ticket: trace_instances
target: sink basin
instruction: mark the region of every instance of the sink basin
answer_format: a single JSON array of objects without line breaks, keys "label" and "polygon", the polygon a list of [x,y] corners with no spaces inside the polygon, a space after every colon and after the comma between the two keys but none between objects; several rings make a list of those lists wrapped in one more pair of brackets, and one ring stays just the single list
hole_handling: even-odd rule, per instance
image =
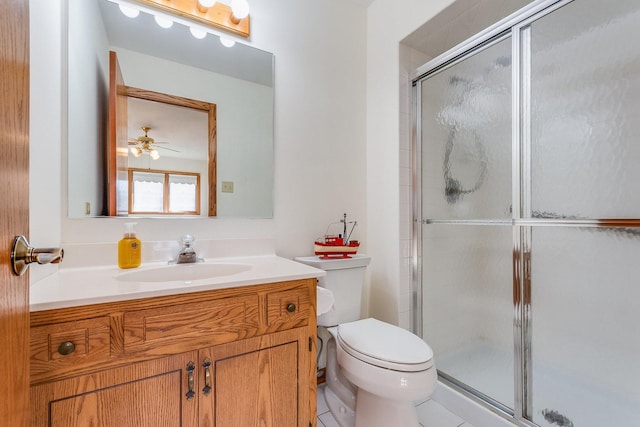
[{"label": "sink basin", "polygon": [[222,263],[196,263],[192,264],[178,264],[168,265],[160,267],[133,271],[120,274],[115,277],[117,281],[130,282],[155,282],[153,283],[179,281],[188,282],[231,275],[250,270],[251,266],[246,264]]}]

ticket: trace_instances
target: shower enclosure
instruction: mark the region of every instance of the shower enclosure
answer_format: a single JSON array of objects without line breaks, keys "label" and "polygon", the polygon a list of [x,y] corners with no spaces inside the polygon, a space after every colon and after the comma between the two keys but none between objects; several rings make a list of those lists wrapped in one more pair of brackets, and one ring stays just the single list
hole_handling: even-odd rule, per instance
[{"label": "shower enclosure", "polygon": [[434,350],[439,378],[522,425],[574,427],[640,426],[640,146],[640,3],[636,0],[596,0],[546,1],[536,2],[420,68],[414,80],[416,136],[417,295],[422,319],[417,329]]}]

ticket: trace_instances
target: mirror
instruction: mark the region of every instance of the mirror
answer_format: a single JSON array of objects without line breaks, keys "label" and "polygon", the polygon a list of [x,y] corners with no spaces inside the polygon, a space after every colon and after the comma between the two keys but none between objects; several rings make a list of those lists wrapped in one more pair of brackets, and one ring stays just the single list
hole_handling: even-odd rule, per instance
[{"label": "mirror", "polygon": [[[107,175],[109,135],[109,51],[116,51],[125,86],[167,95],[216,105],[215,147],[207,147],[206,141],[197,149],[194,135],[187,145],[182,145],[186,134],[207,134],[206,119],[187,118],[179,112],[166,111],[162,108],[146,108],[130,98],[126,133],[132,148],[134,140],[144,136],[143,127],[149,127],[148,136],[161,143],[156,145],[160,158],[154,161],[146,151],[134,159],[132,151],[119,150],[119,156],[131,157],[128,168],[193,173],[196,168],[200,177],[200,216],[209,216],[208,200],[215,200],[217,217],[258,218],[271,218],[273,213],[273,103],[274,99],[273,54],[237,42],[232,48],[223,47],[217,36],[210,34],[203,39],[193,38],[188,27],[176,23],[169,29],[159,28],[152,16],[142,13],[135,19],[128,18],[121,13],[118,5],[109,0],[68,0],[68,52],[67,141],[68,215],[72,218],[107,215],[109,202]],[[213,155],[215,162],[213,178],[210,170],[205,173]],[[153,213],[134,216],[157,216],[161,214]],[[189,163],[196,167],[177,166]]]}]

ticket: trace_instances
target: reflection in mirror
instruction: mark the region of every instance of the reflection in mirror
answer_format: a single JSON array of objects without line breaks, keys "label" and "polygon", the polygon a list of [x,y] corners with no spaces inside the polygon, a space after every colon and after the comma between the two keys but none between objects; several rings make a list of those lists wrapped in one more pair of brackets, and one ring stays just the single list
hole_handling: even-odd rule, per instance
[{"label": "reflection in mirror", "polygon": [[[167,117],[178,117],[180,113],[163,111],[136,113],[140,106],[129,100],[126,138],[136,139],[144,135],[143,127],[151,127],[147,135],[156,141],[169,143],[157,145],[178,151],[158,148],[159,160],[153,160],[144,152],[137,159],[130,154],[127,168],[179,171],[178,163],[197,159],[200,163],[200,216],[210,215],[210,200],[215,201],[217,217],[272,218],[273,157],[273,55],[239,43],[225,49],[212,34],[202,40],[194,39],[187,27],[176,24],[168,30],[158,27],[152,17],[142,14],[134,19],[127,18],[119,10],[118,5],[106,0],[68,0],[68,182],[68,212],[70,217],[101,216],[109,213],[109,196],[107,174],[109,136],[108,123],[109,50],[116,51],[125,86],[196,100],[217,105],[216,146],[213,151],[216,162],[214,179],[202,171],[202,165],[209,162],[211,146],[194,155],[190,148],[176,147],[185,132],[207,133],[206,118],[203,128],[185,117],[170,123]],[[174,165],[159,165],[173,157]],[[147,114],[142,118],[136,118],[136,114]]]},{"label": "reflection in mirror", "polygon": [[[202,215],[216,216],[216,191],[200,191],[200,185],[204,188],[216,188],[216,154],[217,138],[216,105],[208,103],[125,86],[123,90],[127,97],[127,132],[126,136],[127,166],[128,172],[126,176],[127,185],[122,186],[128,190],[127,196],[120,196],[119,199],[128,198],[126,205],[130,214],[144,214],[167,215],[171,214],[192,215],[200,215],[202,206]],[[134,193],[137,184],[141,185],[140,180],[133,181],[132,169],[144,169],[164,172],[167,179],[163,184],[164,190],[160,195],[159,205],[164,209],[156,210],[143,209],[133,203],[140,200],[140,191]],[[169,176],[188,175],[197,177],[198,191],[194,191],[193,196],[197,198],[183,210],[177,210],[174,200],[176,196],[178,185],[171,186]],[[116,139],[110,138],[110,144],[117,143]],[[111,198],[117,197],[110,193]]]}]

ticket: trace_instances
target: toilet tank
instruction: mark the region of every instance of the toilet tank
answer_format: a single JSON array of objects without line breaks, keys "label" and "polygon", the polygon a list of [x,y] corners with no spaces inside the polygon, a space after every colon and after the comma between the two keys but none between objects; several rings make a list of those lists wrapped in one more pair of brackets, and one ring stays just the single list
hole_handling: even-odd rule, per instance
[{"label": "toilet tank", "polygon": [[334,326],[359,319],[361,310],[362,290],[364,282],[366,267],[370,262],[370,257],[366,255],[354,255],[350,258],[335,258],[323,259],[317,256],[307,257],[298,257],[294,260],[325,271],[327,275],[318,279],[318,285],[327,289],[333,293],[334,299],[334,308],[327,313],[318,316],[317,322],[319,326]]}]

